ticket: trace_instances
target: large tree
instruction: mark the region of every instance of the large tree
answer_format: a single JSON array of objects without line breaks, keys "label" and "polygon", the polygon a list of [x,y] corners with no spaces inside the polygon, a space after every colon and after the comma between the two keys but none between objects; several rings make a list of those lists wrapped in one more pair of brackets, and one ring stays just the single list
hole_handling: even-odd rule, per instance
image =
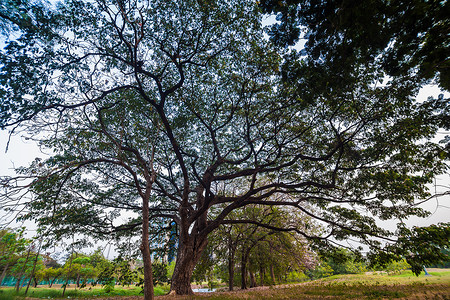
[{"label": "large tree", "polygon": [[[179,242],[171,289],[176,294],[191,294],[190,281],[194,267],[206,246],[208,234],[222,224],[253,222],[228,218],[233,210],[249,205],[288,206],[322,223],[326,229],[314,235],[291,223],[288,227],[260,224],[271,230],[292,230],[324,246],[351,238],[368,245],[376,252],[383,253],[383,238],[392,254],[401,255],[408,237],[416,232],[405,228],[402,221],[412,215],[427,215],[415,203],[431,197],[426,187],[436,175],[445,172],[446,149],[429,141],[442,123],[443,98],[417,104],[415,97],[423,82],[412,76],[389,74],[392,80],[380,84],[387,74],[378,67],[379,60],[364,60],[358,54],[351,57],[352,69],[337,73],[339,60],[302,59],[302,54],[277,48],[265,40],[261,26],[262,13],[254,2],[242,0],[216,1],[166,1],[112,0],[78,1],[69,0],[54,7],[33,3],[15,18],[4,18],[16,32],[1,54],[0,89],[0,127],[22,129],[55,154],[48,159],[35,161],[30,167],[20,169],[21,177],[4,179],[3,202],[22,195],[20,191],[27,187],[32,196],[26,204],[26,218],[34,218],[42,225],[51,225],[57,237],[89,232],[95,239],[141,227],[146,286],[151,286],[151,267],[148,230],[152,219],[174,220],[178,226]],[[375,219],[398,219],[401,237],[397,243],[396,232],[378,227]],[[432,228],[440,243],[448,243],[448,231],[442,231]],[[124,209],[132,214],[128,222],[120,224]],[[421,247],[410,259],[421,262]],[[151,290],[146,289],[145,299],[152,298]],[[34,179],[20,184],[22,178]],[[427,259],[436,258],[427,252]]]},{"label": "large tree", "polygon": [[31,242],[23,237],[23,228],[17,231],[8,228],[0,230],[0,266],[2,270],[0,277],[0,285],[10,269],[16,265],[30,243]]}]

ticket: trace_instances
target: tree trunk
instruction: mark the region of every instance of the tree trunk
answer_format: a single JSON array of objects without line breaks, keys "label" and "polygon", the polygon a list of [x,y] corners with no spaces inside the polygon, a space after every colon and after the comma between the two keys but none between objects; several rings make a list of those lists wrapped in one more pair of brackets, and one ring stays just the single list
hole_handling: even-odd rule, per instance
[{"label": "tree trunk", "polygon": [[234,258],[234,252],[233,254],[229,256],[228,264],[229,278],[229,291],[233,291],[234,277],[234,263],[235,265]]},{"label": "tree trunk", "polygon": [[6,275],[7,270],[9,266],[9,261],[8,261],[5,266],[0,277],[0,287],[2,283],[2,282]]},{"label": "tree trunk", "polygon": [[257,287],[256,279],[254,273],[250,271],[250,281],[251,279],[250,285],[251,283],[250,287],[252,287],[250,288]]},{"label": "tree trunk", "polygon": [[21,278],[22,274],[20,274],[20,277],[17,277],[16,283],[15,285],[16,293],[20,292],[19,291],[20,286],[21,282]]},{"label": "tree trunk", "polygon": [[18,280],[16,284],[16,292],[18,293],[20,289],[22,278],[22,277],[24,274],[26,269],[26,265],[28,262],[31,250],[31,245],[28,249],[26,259],[23,265],[23,267],[18,277]]},{"label": "tree trunk", "polygon": [[72,250],[70,255],[70,259],[69,268],[67,274],[66,280],[64,285],[62,286],[64,287],[63,290],[62,297],[66,296],[65,295],[65,293],[69,280],[69,278],[71,270],[73,259],[73,244],[72,246]]},{"label": "tree trunk", "polygon": [[177,255],[175,267],[171,283],[171,294],[182,295],[192,295],[193,293],[191,286],[191,279],[194,268],[201,256],[201,255],[207,244],[207,239],[199,237],[198,235],[194,236],[189,236],[186,238],[180,235],[179,245]]},{"label": "tree trunk", "polygon": [[241,289],[247,289],[246,278],[247,272],[246,268],[247,262],[247,257],[246,259],[245,254],[243,254],[241,260]]},{"label": "tree trunk", "polygon": [[[152,270],[151,254],[150,250],[149,239],[149,202],[148,204],[149,197],[144,197],[147,199],[143,199],[143,206],[142,210],[143,214],[142,235],[141,247],[140,248],[142,254],[144,267],[144,300],[150,300],[154,299],[153,277]],[[147,186],[148,196],[150,196],[151,185],[149,188]]]},{"label": "tree trunk", "polygon": [[264,268],[261,264],[260,266],[260,286],[264,286],[265,268],[264,270]]},{"label": "tree trunk", "polygon": [[[41,241],[39,244],[39,247],[36,254],[34,262],[33,267],[28,284],[26,289],[25,294],[26,295],[29,289],[31,281],[34,277],[35,280],[35,273],[37,262],[38,260],[41,247]],[[37,283],[35,286],[36,287]]]},{"label": "tree trunk", "polygon": [[20,289],[21,289],[22,277],[24,273],[23,272],[22,270],[19,274],[18,278],[17,276],[16,286],[15,284],[16,293],[19,293]]},{"label": "tree trunk", "polygon": [[234,273],[235,257],[235,253],[236,247],[234,247],[232,242],[231,237],[229,241],[228,254],[228,262],[229,282],[229,291],[233,291],[234,279]]},{"label": "tree trunk", "polygon": [[256,245],[256,242],[253,242],[244,252],[244,248],[242,251],[241,266],[241,289],[247,289],[246,279],[247,273],[247,268],[248,260],[250,253],[251,249]]},{"label": "tree trunk", "polygon": [[270,269],[271,274],[272,284],[275,284],[275,277],[273,264],[271,264]]}]

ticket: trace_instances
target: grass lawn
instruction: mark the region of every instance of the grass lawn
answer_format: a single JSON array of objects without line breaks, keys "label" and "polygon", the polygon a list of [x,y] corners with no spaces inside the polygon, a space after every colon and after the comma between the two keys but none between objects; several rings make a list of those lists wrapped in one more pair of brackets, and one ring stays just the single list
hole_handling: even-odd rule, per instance
[{"label": "grass lawn", "polygon": [[[211,299],[217,300],[238,299],[340,299],[450,299],[450,269],[431,269],[427,271],[433,276],[420,275],[418,278],[409,271],[396,275],[372,273],[352,275],[339,275],[309,282],[294,284],[258,287],[242,291],[205,293],[198,293],[193,296],[176,296],[168,295],[156,297],[160,300]],[[77,299],[94,298],[107,300],[120,300],[143,299],[142,294],[139,294],[140,289],[136,287],[124,288],[117,285],[112,292],[106,293],[99,287],[85,288],[81,290],[76,290],[72,287],[66,291],[66,296]],[[39,287],[28,292],[29,299],[56,299],[61,297],[62,288],[51,288]],[[13,300],[15,295],[12,288],[1,288],[0,293],[0,300]],[[168,286],[161,288],[159,286],[155,288],[155,295],[165,295],[168,291]],[[20,294],[17,300],[25,299]]]},{"label": "grass lawn", "polygon": [[423,274],[417,277],[409,271],[398,275],[375,274],[339,275],[304,283],[266,287],[260,287],[244,291],[226,292],[221,293],[197,294],[195,296],[185,297],[162,296],[157,298],[160,300],[179,299],[177,300],[192,299],[211,299],[216,300],[239,299],[353,299],[450,299],[450,270],[441,269],[439,270],[427,270],[433,276],[424,276]]},{"label": "grass lawn", "polygon": [[[120,296],[141,296],[141,288],[134,286],[127,287],[117,286],[113,290],[108,293],[100,286],[90,287],[86,287],[82,289],[75,289],[74,285],[69,286],[66,290],[64,299],[96,298],[100,298]],[[25,287],[20,291],[18,295],[15,292],[14,288],[0,288],[0,299],[3,300],[23,299],[26,297],[37,299],[57,299],[62,297],[63,289],[59,286],[50,288],[42,286],[42,287],[30,288],[26,296],[24,294],[26,288]],[[168,293],[169,288],[168,286],[164,287],[156,286],[154,290],[156,296],[160,295],[164,295]]]}]

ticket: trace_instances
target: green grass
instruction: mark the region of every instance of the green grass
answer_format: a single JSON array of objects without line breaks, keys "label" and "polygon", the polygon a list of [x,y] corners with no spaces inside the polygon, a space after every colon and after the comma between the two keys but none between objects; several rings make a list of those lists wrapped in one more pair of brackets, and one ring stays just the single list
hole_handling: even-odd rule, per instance
[{"label": "green grass", "polygon": [[11,291],[4,289],[0,289],[0,299],[5,300],[14,300],[15,296],[14,295],[16,294],[12,293],[12,289]]},{"label": "green grass", "polygon": [[440,272],[429,272],[429,274],[433,275],[431,276],[444,277],[450,277],[450,270],[446,271]]},{"label": "green grass", "polygon": [[[194,296],[179,297],[175,299],[209,299],[218,300],[241,299],[318,299],[326,298],[333,299],[394,299],[403,298],[426,299],[450,299],[450,270],[441,269],[430,272],[431,276],[421,275],[417,277],[409,271],[397,275],[377,274],[365,274],[339,275],[304,283],[279,286],[274,286],[244,291],[217,293],[199,293]],[[65,295],[71,298],[94,298],[99,297],[104,299],[115,296],[128,296],[141,295],[138,287],[126,288],[116,286],[112,292],[107,293],[99,287],[95,287],[90,290],[86,288],[80,290],[68,289]],[[62,288],[38,288],[30,290],[27,296],[40,299],[61,298]],[[13,300],[15,295],[13,288],[0,289],[0,300]],[[168,286],[159,287],[155,288],[155,295],[164,295],[170,290]],[[19,300],[23,297],[23,290],[18,299]]]},{"label": "green grass", "polygon": [[[120,286],[116,286],[113,290],[108,293],[100,287],[96,287],[79,289],[67,289],[64,298],[92,298],[114,296],[134,296],[141,295],[141,287],[136,287],[124,288]],[[63,288],[47,288],[40,287],[36,288],[30,288],[26,296],[24,287],[17,295],[14,288],[4,288],[0,289],[0,300],[12,300],[16,298],[30,297],[34,298],[49,299],[62,298]],[[167,294],[169,286],[162,287],[158,286],[154,288],[154,294],[157,296]]]}]

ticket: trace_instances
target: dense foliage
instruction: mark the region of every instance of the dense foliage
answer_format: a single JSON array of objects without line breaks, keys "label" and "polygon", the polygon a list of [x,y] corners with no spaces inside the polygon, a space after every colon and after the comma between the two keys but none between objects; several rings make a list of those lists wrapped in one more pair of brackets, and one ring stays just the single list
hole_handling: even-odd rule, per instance
[{"label": "dense foliage", "polygon": [[390,77],[411,77],[420,82],[435,78],[440,87],[450,90],[450,61],[449,56],[450,38],[448,34],[450,5],[448,1],[408,0],[393,1],[381,0],[368,0],[364,1],[342,0],[315,1],[301,0],[288,0],[284,1],[262,0],[259,5],[267,12],[277,14],[278,23],[271,26],[269,33],[273,42],[281,46],[293,45],[300,39],[306,40],[305,54],[320,68],[333,68],[336,75],[356,79],[354,75],[359,66],[374,62]]}]

